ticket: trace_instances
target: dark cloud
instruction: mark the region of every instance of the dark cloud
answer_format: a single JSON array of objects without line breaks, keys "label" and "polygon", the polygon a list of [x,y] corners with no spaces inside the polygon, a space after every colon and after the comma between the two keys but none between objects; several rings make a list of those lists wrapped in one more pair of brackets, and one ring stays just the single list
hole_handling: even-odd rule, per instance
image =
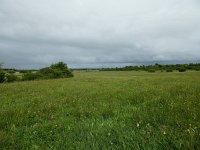
[{"label": "dark cloud", "polygon": [[168,61],[195,62],[200,61],[200,3],[196,0],[153,0],[149,1],[145,0],[88,0],[20,0],[0,0],[0,61],[4,62],[7,67],[28,68],[36,68],[47,65],[60,60],[64,61],[72,66],[76,66],[90,63],[95,64],[101,63],[138,62]]}]

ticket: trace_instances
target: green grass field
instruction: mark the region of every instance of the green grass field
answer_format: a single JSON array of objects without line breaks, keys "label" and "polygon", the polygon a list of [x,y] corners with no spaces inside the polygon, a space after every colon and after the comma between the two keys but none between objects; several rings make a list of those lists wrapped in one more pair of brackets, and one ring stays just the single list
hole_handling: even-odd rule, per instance
[{"label": "green grass field", "polygon": [[74,78],[50,80],[23,82],[19,82],[7,84],[0,84],[0,149],[92,149],[188,149],[200,149],[200,72],[187,72],[183,73],[175,72],[170,73],[162,72],[151,73],[143,72],[79,72],[77,71]]}]

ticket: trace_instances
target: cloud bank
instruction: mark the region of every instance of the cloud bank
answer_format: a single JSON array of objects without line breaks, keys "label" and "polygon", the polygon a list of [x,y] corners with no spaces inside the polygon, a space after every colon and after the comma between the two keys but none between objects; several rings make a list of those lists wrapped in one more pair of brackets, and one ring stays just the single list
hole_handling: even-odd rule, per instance
[{"label": "cloud bank", "polygon": [[48,65],[57,61],[63,61],[70,64],[77,64],[98,63],[143,62],[160,61],[200,61],[200,2],[197,0],[150,0],[152,1],[143,0],[58,0],[0,0],[0,62],[4,62],[6,67],[29,68],[36,68]]}]

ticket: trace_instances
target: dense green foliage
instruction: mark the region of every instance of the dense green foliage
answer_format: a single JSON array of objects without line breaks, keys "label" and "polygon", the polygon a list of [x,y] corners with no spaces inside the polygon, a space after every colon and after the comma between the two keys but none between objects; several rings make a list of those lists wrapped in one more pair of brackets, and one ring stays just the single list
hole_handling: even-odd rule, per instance
[{"label": "dense green foliage", "polygon": [[199,149],[200,145],[200,72],[190,71],[181,73],[179,72],[157,72],[153,73],[130,71],[125,72],[121,71],[115,72],[111,71],[107,72],[94,71],[92,72],[74,72],[75,78],[66,78],[51,80],[17,82],[9,84],[0,84],[0,149],[42,149],[137,149]]},{"label": "dense green foliage", "polygon": [[5,81],[5,74],[1,69],[0,71],[0,83],[6,82]]},{"label": "dense green foliage", "polygon": [[48,79],[49,78],[62,78],[69,77],[73,77],[73,76],[72,72],[68,69],[67,65],[62,62],[58,62],[60,63],[53,64],[49,67],[43,68],[39,70],[39,73],[42,74],[43,77]]},{"label": "dense green foliage", "polygon": [[173,72],[173,70],[171,69],[166,69],[166,72]]},{"label": "dense green foliage", "polygon": [[6,82],[12,82],[20,80],[16,75],[12,74],[7,74],[6,77]]},{"label": "dense green foliage", "polygon": [[155,70],[153,69],[149,69],[148,72],[155,72]]},{"label": "dense green foliage", "polygon": [[2,68],[2,64],[0,62],[0,83],[3,83],[5,80],[5,74]]},{"label": "dense green foliage", "polygon": [[67,65],[62,62],[57,62],[59,63],[53,64],[49,67],[43,68],[38,71],[35,72],[25,73],[22,79],[25,80],[30,80],[47,79],[53,79],[60,78],[73,77],[73,76],[72,72],[68,69]]},{"label": "dense green foliage", "polygon": [[[69,77],[73,77],[72,71],[68,69],[67,65],[66,64],[62,62],[57,62],[59,63],[53,64],[49,67],[43,68],[38,71],[36,70],[18,70],[20,71],[13,69],[1,69],[1,65],[0,68],[0,83],[7,82],[22,81],[36,80],[45,79],[65,78]],[[18,75],[15,74],[18,73]]]},{"label": "dense green foliage", "polygon": [[140,71],[147,71],[152,72],[151,70],[159,71],[163,71],[164,70],[168,72],[172,72],[174,70],[178,70],[180,72],[185,72],[187,70],[194,70],[199,71],[200,69],[200,63],[195,64],[191,63],[192,64],[180,64],[172,65],[174,64],[170,65],[169,64],[167,65],[163,65],[159,64],[144,66],[145,65],[141,66],[128,66],[120,68],[105,68],[100,70],[105,71],[133,71],[131,70]]},{"label": "dense green foliage", "polygon": [[43,77],[40,73],[36,72],[35,74],[35,72],[31,73],[33,72],[30,72],[23,74],[22,79],[23,81],[32,80],[37,80],[42,78]]},{"label": "dense green foliage", "polygon": [[181,72],[185,72],[187,70],[184,68],[179,68],[178,71]]}]

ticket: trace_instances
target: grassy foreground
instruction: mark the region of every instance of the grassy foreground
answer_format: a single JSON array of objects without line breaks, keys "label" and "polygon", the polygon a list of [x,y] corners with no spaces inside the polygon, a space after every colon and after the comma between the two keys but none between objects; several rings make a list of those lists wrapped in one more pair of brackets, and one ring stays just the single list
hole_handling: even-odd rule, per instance
[{"label": "grassy foreground", "polygon": [[23,82],[19,82],[7,84],[0,84],[0,149],[185,149],[196,149],[200,148],[200,72],[189,72],[181,73],[175,72],[171,73],[161,72],[157,73],[135,72],[122,72],[74,72],[75,77],[67,79],[50,80]]}]

